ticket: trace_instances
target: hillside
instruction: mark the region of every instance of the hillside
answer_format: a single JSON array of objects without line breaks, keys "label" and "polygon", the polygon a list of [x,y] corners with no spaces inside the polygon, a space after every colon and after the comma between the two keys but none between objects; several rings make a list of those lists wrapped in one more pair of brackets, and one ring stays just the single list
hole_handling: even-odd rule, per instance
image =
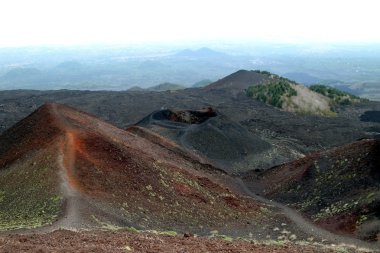
[{"label": "hillside", "polygon": [[379,140],[364,140],[329,150],[311,154],[303,158],[271,169],[262,173],[256,178],[254,171],[246,175],[246,181],[252,182],[250,187],[261,188],[266,196],[290,205],[305,214],[317,224],[333,232],[352,235],[365,240],[373,241],[380,240],[380,182],[380,144]]},{"label": "hillside", "polygon": [[262,137],[247,130],[242,126],[225,115],[210,107],[199,110],[168,109],[155,111],[136,124],[149,129],[174,141],[179,145],[195,151],[204,156],[215,166],[223,169],[229,173],[240,173],[245,171],[252,167],[259,169],[265,169],[286,161],[289,159],[295,159],[302,156],[290,147],[284,147],[270,143]]},{"label": "hillside", "polygon": [[332,103],[335,103],[332,105],[349,105],[354,103],[358,103],[362,101],[362,99],[347,92],[342,91],[338,89],[329,86],[323,85],[313,85],[309,87],[310,89],[311,90],[330,98]]},{"label": "hillside", "polygon": [[220,90],[220,89],[236,91],[243,91],[245,90],[252,85],[261,83],[269,78],[268,74],[267,73],[269,72],[264,72],[253,70],[249,71],[245,70],[240,70],[219,80],[206,86],[205,89],[212,90]]},{"label": "hillside", "polygon": [[269,105],[280,108],[286,111],[306,114],[310,114],[326,116],[336,116],[337,107],[356,104],[367,100],[365,100],[335,88],[324,85],[314,85],[307,87],[273,74],[269,76],[271,80],[250,86],[247,90],[247,94],[248,96],[263,102]]},{"label": "hillside", "polygon": [[247,90],[247,94],[248,96],[263,102],[269,105],[280,108],[286,111],[299,113],[320,115],[327,116],[331,116],[335,115],[331,106],[331,102],[330,98],[314,91],[302,85],[293,82],[284,78],[279,77],[275,75],[271,75],[270,80],[259,84],[250,86]]},{"label": "hillside", "polygon": [[266,71],[252,70],[254,71],[240,70],[205,87],[206,90],[221,90],[231,94],[235,97],[244,92],[248,96],[272,106],[291,112],[327,116],[331,116],[335,115],[331,106],[330,105],[330,98],[313,91],[288,79],[279,76]]},{"label": "hillside", "polygon": [[185,252],[190,253],[208,252],[213,253],[249,252],[252,253],[297,253],[301,252],[314,253],[334,253],[347,252],[351,253],[360,252],[364,253],[369,251],[347,249],[341,246],[333,246],[318,244],[310,242],[305,242],[297,244],[289,242],[275,241],[269,241],[262,243],[228,237],[222,237],[214,236],[210,238],[198,237],[190,234],[173,236],[165,234],[156,234],[139,232],[119,231],[85,231],[79,232],[63,230],[59,230],[51,233],[44,234],[22,235],[12,235],[0,236],[0,246],[3,252],[72,252],[91,253],[95,252],[110,253],[117,253],[134,252],[145,253],[160,252],[181,253]]},{"label": "hillside", "polygon": [[109,226],[134,227],[140,229],[170,230],[205,233],[216,229],[221,232],[235,231],[236,234],[246,234],[246,230],[260,222],[261,213],[260,204],[237,195],[227,188],[216,183],[213,179],[225,177],[223,173],[213,167],[199,162],[198,157],[189,153],[170,141],[141,128],[135,127],[127,131],[119,129],[92,116],[60,104],[46,104],[0,136],[1,145],[0,150],[0,229],[4,230],[37,227],[52,224],[52,228],[85,228]]}]

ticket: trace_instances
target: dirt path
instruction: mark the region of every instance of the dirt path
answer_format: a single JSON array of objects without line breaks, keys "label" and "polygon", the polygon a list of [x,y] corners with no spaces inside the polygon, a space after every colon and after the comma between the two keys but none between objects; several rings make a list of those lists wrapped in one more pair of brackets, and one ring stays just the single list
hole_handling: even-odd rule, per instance
[{"label": "dirt path", "polygon": [[[65,211],[63,217],[55,223],[50,228],[53,230],[57,228],[76,229],[81,227],[80,219],[81,220],[79,208],[83,201],[80,193],[73,187],[69,181],[69,177],[68,172],[70,170],[72,171],[73,167],[69,168],[65,166],[65,160],[70,162],[70,164],[73,164],[72,157],[65,157],[65,152],[62,152],[58,157],[58,162],[60,169],[59,173],[61,180],[61,189],[65,203]],[[69,150],[71,148],[69,143],[66,143],[66,149]]]},{"label": "dirt path", "polygon": [[236,177],[236,182],[245,193],[250,197],[256,200],[264,203],[270,205],[274,206],[278,208],[283,212],[286,217],[296,224],[299,229],[305,233],[317,238],[324,239],[332,243],[337,244],[354,245],[360,247],[367,248],[373,250],[380,250],[380,245],[368,243],[361,240],[345,236],[335,234],[321,228],[317,226],[310,221],[305,218],[299,213],[295,210],[287,206],[272,200],[267,199],[252,192],[243,181],[242,179]]},{"label": "dirt path", "polygon": [[[61,229],[78,229],[82,227],[81,220],[81,207],[85,201],[82,195],[75,187],[75,183],[73,180],[73,175],[75,160],[74,137],[73,133],[67,130],[60,141],[58,147],[58,154],[57,159],[58,171],[61,182],[60,188],[64,202],[64,212],[61,216],[58,221],[49,226],[42,227],[30,232],[46,233]],[[57,104],[52,104],[51,113],[58,119],[60,124],[64,125],[63,129],[70,129],[69,124],[59,113],[57,109]]]}]

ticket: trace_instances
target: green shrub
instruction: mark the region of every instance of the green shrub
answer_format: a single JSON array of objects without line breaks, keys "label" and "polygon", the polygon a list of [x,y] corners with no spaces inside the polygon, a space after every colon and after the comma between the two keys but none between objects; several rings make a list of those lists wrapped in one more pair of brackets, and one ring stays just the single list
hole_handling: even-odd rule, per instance
[{"label": "green shrub", "polygon": [[258,100],[263,102],[277,107],[282,108],[283,103],[284,101],[284,97],[291,97],[297,95],[297,91],[291,87],[288,81],[284,80],[280,80],[272,82],[266,84],[253,86],[249,87],[247,91],[247,95]]},{"label": "green shrub", "polygon": [[341,105],[349,105],[353,103],[354,102],[359,102],[360,98],[351,94],[342,91],[335,88],[324,85],[312,85],[311,87],[310,85],[310,90],[321,94],[328,97],[335,103]]}]

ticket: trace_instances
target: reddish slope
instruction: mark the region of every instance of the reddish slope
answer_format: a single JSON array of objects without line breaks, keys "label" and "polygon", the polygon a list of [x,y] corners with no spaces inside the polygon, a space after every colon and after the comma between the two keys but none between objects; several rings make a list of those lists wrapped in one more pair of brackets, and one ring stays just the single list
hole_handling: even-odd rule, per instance
[{"label": "reddish slope", "polygon": [[261,175],[258,180],[263,184],[264,194],[279,201],[290,204],[306,214],[318,224],[334,232],[354,235],[362,239],[371,240],[380,240],[380,140],[363,140],[345,146],[307,156],[303,158],[272,169]]},{"label": "reddish slope", "polygon": [[[211,173],[217,175],[221,174],[218,170],[198,162],[195,156],[187,153],[170,141],[136,127],[127,131],[119,129],[92,116],[62,105],[47,104],[6,132],[0,139],[2,144],[0,151],[0,192],[5,192],[5,201],[0,208],[0,227],[7,228],[30,227],[39,226],[54,221],[59,213],[63,214],[56,227],[85,227],[95,224],[102,225],[106,222],[152,229],[169,229],[193,231],[209,231],[215,229],[230,231],[234,228],[246,228],[255,222],[259,206],[251,201],[238,197],[227,189],[211,181],[208,177]],[[13,220],[9,217],[2,217],[1,213],[7,213],[6,209],[16,203],[17,208],[12,213],[11,217],[24,217]],[[33,213],[33,219],[39,223],[32,223],[26,212],[35,208],[37,201],[41,202],[38,211]],[[17,191],[7,184],[6,180],[14,182]],[[28,173],[34,173],[32,181]],[[48,220],[42,214],[49,213]],[[29,195],[24,192],[34,193]]]}]

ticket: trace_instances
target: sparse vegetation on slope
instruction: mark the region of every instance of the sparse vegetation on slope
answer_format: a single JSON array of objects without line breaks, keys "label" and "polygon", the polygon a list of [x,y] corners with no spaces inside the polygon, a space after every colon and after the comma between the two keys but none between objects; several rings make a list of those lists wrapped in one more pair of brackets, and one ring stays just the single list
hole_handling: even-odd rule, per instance
[{"label": "sparse vegetation on slope", "polygon": [[247,94],[248,96],[268,104],[282,109],[286,111],[308,114],[313,114],[327,116],[335,116],[335,114],[332,110],[330,104],[330,98],[315,92],[302,85],[299,85],[292,81],[266,71],[256,71],[254,72],[265,75],[271,80],[265,81],[258,85],[252,85],[247,90]]},{"label": "sparse vegetation on slope", "polygon": [[379,163],[379,141],[373,140],[363,140],[345,146],[319,153],[315,153],[306,157],[272,169],[264,173],[261,178],[264,185],[266,195],[291,205],[306,214],[313,220],[322,226],[334,232],[352,234],[362,239],[375,241],[380,239],[379,213],[380,199],[380,173],[378,169]]},{"label": "sparse vegetation on slope", "polygon": [[247,95],[254,98],[266,103],[272,105],[276,107],[282,108],[285,101],[285,97],[291,97],[297,95],[297,91],[291,87],[287,81],[279,80],[280,81],[276,81],[263,85],[258,85],[249,87],[247,91]]},{"label": "sparse vegetation on slope", "polygon": [[59,183],[54,175],[56,174],[55,167],[55,157],[46,152],[41,152],[33,157],[33,161],[26,161],[22,163],[18,163],[6,169],[0,170],[0,230],[4,230],[26,228],[34,228],[53,223],[57,218],[60,212],[63,199],[62,199],[56,186]]},{"label": "sparse vegetation on slope", "polygon": [[335,103],[341,105],[349,105],[353,103],[360,102],[361,99],[358,97],[348,93],[329,86],[323,85],[312,85],[309,89],[318,93],[328,97]]},{"label": "sparse vegetation on slope", "polygon": [[253,72],[260,74],[267,75],[265,76],[272,78],[270,79],[274,79],[289,83],[293,84],[297,84],[296,82],[285,77],[281,76],[278,75],[265,70],[253,70]]}]

